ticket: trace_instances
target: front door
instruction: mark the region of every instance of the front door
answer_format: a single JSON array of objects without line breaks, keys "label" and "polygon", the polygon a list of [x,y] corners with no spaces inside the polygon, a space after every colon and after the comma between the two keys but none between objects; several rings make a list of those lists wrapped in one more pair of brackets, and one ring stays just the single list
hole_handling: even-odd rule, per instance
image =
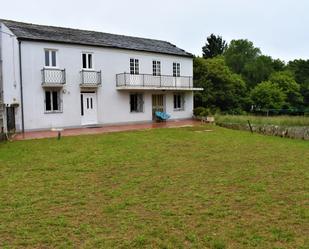
[{"label": "front door", "polygon": [[13,107],[8,107],[6,108],[7,118],[7,128],[8,132],[12,132],[14,133],[16,128],[15,125],[15,108]]},{"label": "front door", "polygon": [[156,119],[155,114],[156,111],[164,112],[165,111],[164,100],[164,95],[160,94],[162,95],[152,95],[152,108],[153,120],[155,120]]},{"label": "front door", "polygon": [[97,124],[97,110],[96,93],[94,92],[84,92],[82,93],[81,94],[81,117],[82,125],[88,125]]}]

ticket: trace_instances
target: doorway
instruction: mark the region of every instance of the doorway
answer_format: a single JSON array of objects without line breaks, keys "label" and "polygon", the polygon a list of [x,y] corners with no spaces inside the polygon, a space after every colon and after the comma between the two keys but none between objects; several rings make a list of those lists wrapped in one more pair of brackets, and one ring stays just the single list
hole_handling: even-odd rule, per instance
[{"label": "doorway", "polygon": [[163,94],[158,94],[160,95],[152,95],[152,119],[154,120],[156,119],[155,114],[156,111],[163,112],[165,112],[165,99]]},{"label": "doorway", "polygon": [[96,93],[94,92],[82,92],[81,95],[81,121],[82,125],[90,125],[97,124],[97,102]]}]

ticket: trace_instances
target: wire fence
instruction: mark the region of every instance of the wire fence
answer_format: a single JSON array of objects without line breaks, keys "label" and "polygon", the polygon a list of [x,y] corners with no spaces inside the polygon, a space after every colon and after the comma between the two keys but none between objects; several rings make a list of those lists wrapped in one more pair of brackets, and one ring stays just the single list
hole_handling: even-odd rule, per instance
[{"label": "wire fence", "polygon": [[252,113],[250,114],[265,116],[278,116],[282,115],[297,116],[309,116],[309,108],[300,108],[298,109],[255,109],[249,112]]}]

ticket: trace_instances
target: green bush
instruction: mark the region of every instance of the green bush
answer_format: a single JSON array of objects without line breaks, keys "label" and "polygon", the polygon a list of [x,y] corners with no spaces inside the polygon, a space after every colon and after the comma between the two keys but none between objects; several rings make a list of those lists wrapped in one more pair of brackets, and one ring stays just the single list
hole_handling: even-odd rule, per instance
[{"label": "green bush", "polygon": [[198,107],[193,110],[194,116],[203,116],[201,117],[211,116],[218,112],[219,114],[219,110],[217,109],[213,109],[202,107]]},{"label": "green bush", "polygon": [[194,109],[193,112],[194,116],[203,116],[201,115],[205,110],[207,108],[202,107],[198,107]]},{"label": "green bush", "polygon": [[211,110],[208,108],[204,108],[204,109],[200,114],[200,116],[207,117],[205,116],[210,116],[211,114]]}]

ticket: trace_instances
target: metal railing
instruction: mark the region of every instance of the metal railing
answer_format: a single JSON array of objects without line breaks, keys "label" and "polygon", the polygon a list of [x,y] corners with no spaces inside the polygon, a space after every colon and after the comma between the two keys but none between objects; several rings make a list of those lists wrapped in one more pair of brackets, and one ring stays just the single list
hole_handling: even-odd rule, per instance
[{"label": "metal railing", "polygon": [[43,87],[45,84],[46,86],[53,85],[57,85],[61,86],[65,84],[66,82],[66,74],[65,69],[58,69],[44,68],[41,70],[42,76],[42,83]]},{"label": "metal railing", "polygon": [[138,74],[138,75],[127,73],[121,73],[116,75],[116,86],[119,87],[144,87],[167,88],[193,88],[193,80],[191,76],[184,76],[176,77],[169,75],[162,75],[156,76],[149,74]]},{"label": "metal railing", "polygon": [[81,72],[80,70],[81,78],[81,84],[79,85],[86,87],[96,87],[101,85],[102,83],[101,71],[94,71],[86,70],[82,70]]}]

